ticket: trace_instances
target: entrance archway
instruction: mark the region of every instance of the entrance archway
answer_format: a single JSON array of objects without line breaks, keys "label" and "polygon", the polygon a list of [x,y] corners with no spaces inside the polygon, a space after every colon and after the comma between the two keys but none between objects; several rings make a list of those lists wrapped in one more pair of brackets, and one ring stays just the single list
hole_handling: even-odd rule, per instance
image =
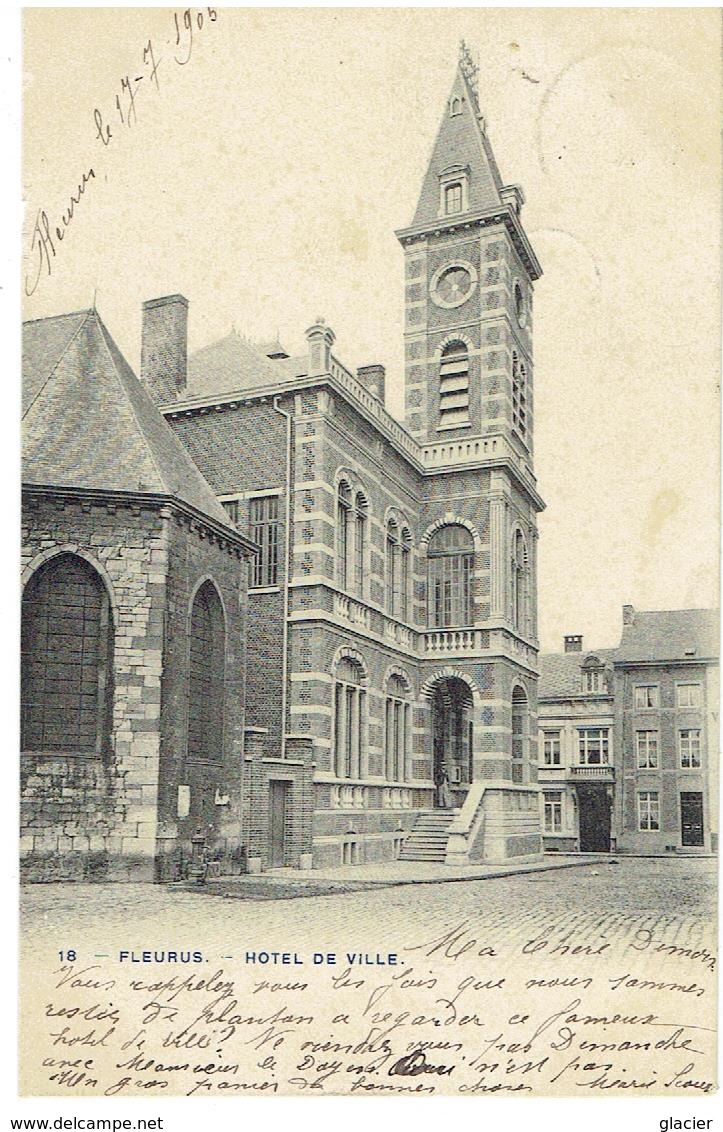
[{"label": "entrance archway", "polygon": [[449,808],[461,802],[472,779],[472,761],[473,699],[469,686],[459,677],[448,677],[440,680],[433,689],[432,703],[435,797],[435,806],[439,808]]}]

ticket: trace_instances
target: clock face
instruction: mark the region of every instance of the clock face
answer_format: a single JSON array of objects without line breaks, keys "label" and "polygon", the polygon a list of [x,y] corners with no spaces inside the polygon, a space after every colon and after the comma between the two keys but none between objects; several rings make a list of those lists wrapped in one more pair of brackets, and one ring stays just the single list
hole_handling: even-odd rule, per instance
[{"label": "clock face", "polygon": [[450,308],[458,306],[465,302],[471,295],[476,282],[476,276],[471,266],[459,263],[448,266],[436,273],[432,281],[431,292],[434,300],[439,306]]}]

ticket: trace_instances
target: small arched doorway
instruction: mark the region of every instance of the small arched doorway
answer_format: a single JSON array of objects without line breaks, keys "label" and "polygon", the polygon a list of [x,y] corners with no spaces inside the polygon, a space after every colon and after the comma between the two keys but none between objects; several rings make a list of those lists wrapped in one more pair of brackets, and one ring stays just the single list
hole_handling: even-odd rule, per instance
[{"label": "small arched doorway", "polygon": [[434,687],[432,701],[434,760],[435,806],[439,808],[449,808],[461,804],[472,778],[472,755],[473,751],[472,732],[473,699],[469,686],[460,677],[447,677],[439,681]]}]

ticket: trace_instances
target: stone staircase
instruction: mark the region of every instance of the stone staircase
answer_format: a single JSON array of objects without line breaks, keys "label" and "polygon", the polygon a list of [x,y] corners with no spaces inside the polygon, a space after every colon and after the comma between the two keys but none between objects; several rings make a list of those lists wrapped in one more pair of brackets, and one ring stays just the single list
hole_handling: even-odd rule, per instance
[{"label": "stone staircase", "polygon": [[459,812],[458,810],[437,810],[420,814],[411,832],[402,845],[399,858],[402,861],[424,861],[445,863],[449,827]]}]

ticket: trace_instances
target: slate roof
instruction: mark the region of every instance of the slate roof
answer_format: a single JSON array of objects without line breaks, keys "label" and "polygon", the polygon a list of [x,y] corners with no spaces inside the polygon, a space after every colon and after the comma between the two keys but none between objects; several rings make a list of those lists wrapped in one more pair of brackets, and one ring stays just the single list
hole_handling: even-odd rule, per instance
[{"label": "slate roof", "polygon": [[470,170],[469,183],[469,212],[499,208],[502,204],[500,193],[502,182],[488,138],[482,129],[476,113],[475,99],[459,66],[449,98],[460,98],[463,112],[453,117],[449,114],[449,102],[445,108],[423,184],[412,226],[436,221],[439,213],[439,174],[452,165],[468,165]]},{"label": "slate roof", "polygon": [[543,654],[539,656],[540,675],[538,687],[538,698],[557,698],[579,696],[588,697],[592,694],[582,692],[581,666],[587,657],[596,656],[604,666],[611,664],[617,654],[615,649],[594,649],[583,652],[575,652],[556,654]]},{"label": "slate roof", "polygon": [[719,614],[716,610],[697,609],[667,611],[635,611],[633,625],[623,625],[621,644],[614,654],[617,662],[645,662],[687,659],[713,659],[719,656]]},{"label": "slate roof", "polygon": [[96,311],[91,310],[24,323],[23,331],[23,482],[31,485],[172,495],[236,533],[228,516],[183,446],[158,411],[119,350]]},{"label": "slate roof", "polygon": [[188,372],[186,396],[190,399],[223,394],[283,382],[306,373],[307,357],[271,359],[259,348],[246,341],[233,331],[227,336],[193,353],[188,360]]}]

